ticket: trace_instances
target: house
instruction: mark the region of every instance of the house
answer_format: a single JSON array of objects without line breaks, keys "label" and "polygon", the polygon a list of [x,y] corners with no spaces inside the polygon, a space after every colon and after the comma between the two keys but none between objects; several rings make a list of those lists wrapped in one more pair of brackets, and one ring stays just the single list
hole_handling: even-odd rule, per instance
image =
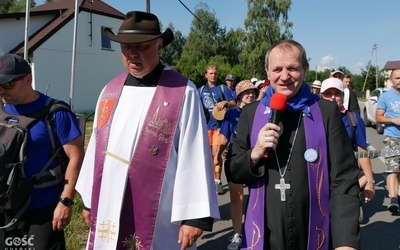
[{"label": "house", "polygon": [[387,61],[384,67],[385,73],[385,80],[384,85],[386,88],[390,88],[392,85],[392,83],[388,80],[393,69],[400,69],[400,61]]},{"label": "house", "polygon": [[[63,100],[70,104],[75,112],[81,112],[89,113],[94,111],[97,99],[102,89],[111,79],[124,70],[120,55],[119,44],[112,42],[101,31],[107,26],[116,32],[124,19],[124,14],[102,1],[96,0],[79,0],[79,11],[76,28],[76,37],[74,25],[75,0],[54,0],[53,2],[34,7],[30,12],[29,30],[28,57],[33,70],[34,88],[55,98]],[[15,53],[24,56],[25,19],[25,12],[21,13],[0,14],[0,54]],[[72,70],[74,39],[76,39],[75,54],[75,66]]]}]

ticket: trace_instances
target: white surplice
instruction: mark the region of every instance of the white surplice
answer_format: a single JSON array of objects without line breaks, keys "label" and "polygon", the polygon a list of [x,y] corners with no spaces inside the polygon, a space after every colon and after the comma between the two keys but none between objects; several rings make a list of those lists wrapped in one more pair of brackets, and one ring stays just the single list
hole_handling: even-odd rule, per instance
[{"label": "white surplice", "polygon": [[[194,84],[189,81],[185,93],[183,104],[166,170],[161,192],[160,203],[158,211],[151,249],[181,249],[178,243],[178,235],[181,221],[199,218],[210,217],[216,219],[220,218],[213,176],[211,155],[201,101]],[[107,151],[116,156],[106,155],[105,159],[102,182],[99,200],[99,207],[97,220],[95,244],[94,249],[115,249],[118,237],[119,220],[127,177],[128,168],[147,112],[156,88],[152,87],[140,87],[124,86],[112,123]],[[96,137],[93,131],[88,147],[76,187],[77,191],[81,194],[85,206],[90,208],[92,193]],[[95,116],[94,128],[98,117]],[[195,249],[194,245],[191,249]]]}]

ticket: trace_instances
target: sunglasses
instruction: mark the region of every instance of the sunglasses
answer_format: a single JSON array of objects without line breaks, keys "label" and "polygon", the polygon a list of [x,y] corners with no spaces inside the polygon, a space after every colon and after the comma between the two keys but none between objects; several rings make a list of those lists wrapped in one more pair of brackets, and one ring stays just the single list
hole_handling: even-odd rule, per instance
[{"label": "sunglasses", "polygon": [[21,75],[19,76],[18,76],[13,79],[9,82],[1,84],[0,83],[0,87],[1,87],[6,90],[11,90],[16,82],[23,79],[26,75]]}]

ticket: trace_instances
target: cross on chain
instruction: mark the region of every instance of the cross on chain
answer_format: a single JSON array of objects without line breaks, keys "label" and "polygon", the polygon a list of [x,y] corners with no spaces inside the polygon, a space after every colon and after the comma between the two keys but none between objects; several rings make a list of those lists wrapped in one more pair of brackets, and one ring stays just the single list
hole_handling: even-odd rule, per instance
[{"label": "cross on chain", "polygon": [[281,197],[281,201],[286,201],[285,189],[286,190],[290,189],[290,184],[286,184],[284,178],[281,178],[279,184],[275,184],[275,189],[280,189]]}]

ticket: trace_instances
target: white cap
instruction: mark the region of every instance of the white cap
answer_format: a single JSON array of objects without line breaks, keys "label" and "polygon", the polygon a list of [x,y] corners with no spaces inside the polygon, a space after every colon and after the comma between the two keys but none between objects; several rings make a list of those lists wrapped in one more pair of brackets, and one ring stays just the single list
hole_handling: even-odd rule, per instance
[{"label": "white cap", "polygon": [[334,88],[335,88],[341,91],[342,92],[344,92],[344,89],[343,84],[341,80],[337,78],[329,78],[325,80],[322,83],[321,87],[321,91],[319,92],[324,93],[327,89]]},{"label": "white cap", "polygon": [[258,80],[255,84],[256,89],[257,88],[262,84],[264,83],[264,80]]},{"label": "white cap", "polygon": [[254,84],[257,84],[255,83],[259,80],[256,78],[252,78],[250,81]]},{"label": "white cap", "polygon": [[317,88],[320,89],[321,87],[321,81],[317,80],[316,80],[312,83],[311,87],[313,88]]}]

